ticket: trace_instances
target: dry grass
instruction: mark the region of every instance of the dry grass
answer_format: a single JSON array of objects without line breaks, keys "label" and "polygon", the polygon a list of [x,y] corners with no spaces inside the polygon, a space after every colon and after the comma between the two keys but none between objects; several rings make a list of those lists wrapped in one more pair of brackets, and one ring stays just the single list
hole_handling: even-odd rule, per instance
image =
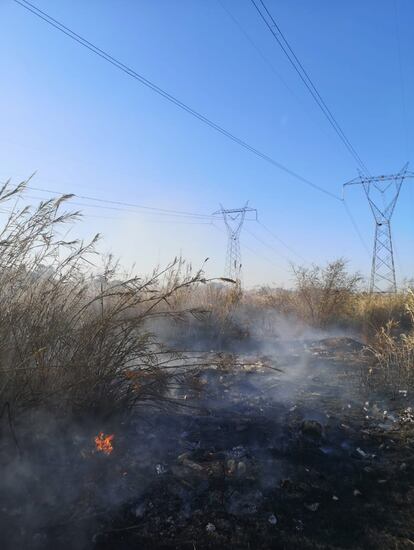
[{"label": "dry grass", "polygon": [[376,335],[389,321],[393,322],[393,332],[403,332],[410,331],[413,325],[412,318],[407,309],[407,297],[411,289],[405,289],[395,294],[370,294],[360,289],[361,278],[358,273],[349,274],[346,269],[346,262],[341,259],[330,263],[326,267],[300,268],[294,268],[295,284],[295,289],[284,289],[264,287],[251,294],[249,301],[261,308],[274,310],[281,314],[305,323],[309,326],[325,329],[344,329],[367,342],[371,341]]},{"label": "dry grass", "polygon": [[[395,396],[400,392],[406,392],[414,389],[414,327],[408,333],[398,331],[399,326],[395,320],[391,319],[377,331],[372,343],[368,348],[374,360],[374,364],[372,368],[367,371],[365,379],[368,384],[374,387],[385,388],[389,388]],[[414,326],[414,292],[408,291],[405,302],[405,308],[407,316],[411,319],[411,326]]]},{"label": "dry grass", "polygon": [[[97,236],[87,243],[60,237],[63,227],[77,219],[80,214],[64,212],[66,196],[40,203],[36,208],[12,209],[0,234],[0,411],[11,410],[11,417],[32,409],[46,409],[58,413],[107,415],[128,410],[138,402],[168,399],[168,386],[177,374],[177,369],[166,369],[176,357],[166,352],[146,329],[147,319],[168,315],[171,311],[168,301],[178,292],[202,280],[201,273],[180,273],[181,264],[176,261],[163,270],[157,270],[147,278],[119,276],[117,267],[109,260],[99,272],[95,266],[100,259],[96,252]],[[10,191],[7,185],[0,190],[0,203],[11,205],[24,191],[25,183]],[[131,372],[141,372],[141,378],[131,383]]]},{"label": "dry grass", "polygon": [[[66,224],[76,221],[80,214],[64,211],[67,196],[41,203],[36,208],[12,208],[0,233],[0,414],[8,409],[13,417],[23,411],[42,408],[62,413],[108,415],[129,410],[138,403],[169,402],[171,390],[182,380],[183,373],[177,365],[189,363],[161,346],[154,334],[160,319],[169,318],[177,333],[184,334],[187,340],[204,339],[209,345],[229,341],[235,344],[248,337],[249,331],[269,311],[320,328],[346,327],[370,340],[373,357],[383,373],[382,383],[388,385],[395,374],[412,384],[414,306],[412,293],[370,296],[358,290],[360,275],[348,273],[343,259],[321,268],[295,268],[296,289],[290,290],[264,288],[243,294],[238,286],[224,281],[207,284],[201,271],[194,274],[179,260],[145,278],[120,275],[118,266],[109,259],[100,270],[95,266],[102,260],[96,251],[97,235],[89,243],[65,239],[61,234]],[[10,205],[25,191],[25,183],[12,190],[6,185],[0,191],[0,203]]]}]

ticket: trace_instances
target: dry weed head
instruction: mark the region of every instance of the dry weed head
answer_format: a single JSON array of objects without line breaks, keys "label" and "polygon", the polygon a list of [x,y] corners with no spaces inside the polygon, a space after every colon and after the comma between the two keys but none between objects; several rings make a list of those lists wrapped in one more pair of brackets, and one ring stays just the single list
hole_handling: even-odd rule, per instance
[{"label": "dry weed head", "polygon": [[[97,235],[87,243],[77,240],[67,240],[60,235],[65,224],[75,222],[81,214],[63,211],[70,195],[42,202],[35,208],[14,206],[9,213],[0,234],[0,411],[7,405],[15,414],[33,408],[51,409],[55,412],[105,415],[127,410],[141,400],[152,401],[165,397],[169,380],[173,379],[173,373],[164,369],[171,357],[155,340],[145,327],[146,321],[153,316],[168,315],[172,311],[169,302],[176,293],[200,281],[201,274],[182,273],[177,261],[145,278],[120,275],[116,262],[108,257],[103,269],[98,270]],[[0,202],[7,205],[24,193],[25,183],[13,189],[7,184],[0,191]],[[123,374],[132,371],[147,373],[139,391]]]}]

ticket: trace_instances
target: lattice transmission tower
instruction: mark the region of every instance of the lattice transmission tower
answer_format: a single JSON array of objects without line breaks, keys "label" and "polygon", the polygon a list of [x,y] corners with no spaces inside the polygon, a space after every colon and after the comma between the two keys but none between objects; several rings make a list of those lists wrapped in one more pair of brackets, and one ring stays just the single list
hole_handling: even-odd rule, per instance
[{"label": "lattice transmission tower", "polygon": [[242,266],[240,246],[240,235],[244,221],[248,212],[253,212],[255,216],[255,220],[257,220],[257,210],[248,206],[248,202],[244,207],[235,209],[225,209],[221,206],[220,210],[214,213],[213,215],[221,214],[227,230],[228,239],[225,266],[225,276],[241,284],[242,274]]},{"label": "lattice transmission tower", "polygon": [[375,221],[375,231],[370,284],[370,292],[396,292],[397,288],[391,227],[391,221],[404,179],[414,176],[414,172],[408,172],[408,162],[400,172],[393,175],[367,176],[359,172],[359,177],[346,183],[344,187],[350,185],[362,185],[364,190]]}]

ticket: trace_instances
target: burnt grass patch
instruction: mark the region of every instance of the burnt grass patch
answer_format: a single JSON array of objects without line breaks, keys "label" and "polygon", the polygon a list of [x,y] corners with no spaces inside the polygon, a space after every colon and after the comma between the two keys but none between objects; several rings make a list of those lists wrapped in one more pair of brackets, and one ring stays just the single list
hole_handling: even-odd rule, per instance
[{"label": "burnt grass patch", "polygon": [[297,363],[297,356],[306,358],[294,374],[270,371],[262,360],[246,358],[233,368],[228,360],[225,368],[203,368],[174,396],[183,406],[166,409],[143,407],[128,421],[117,420],[107,427],[114,433],[112,453],[98,453],[93,448],[93,438],[102,426],[92,422],[69,423],[63,431],[57,422],[41,437],[39,429],[26,437],[24,454],[8,485],[3,481],[1,499],[1,525],[4,548],[123,549],[214,549],[218,548],[269,549],[414,549],[414,429],[407,395],[391,402],[381,395],[366,394],[360,386],[360,371],[367,367],[349,341],[343,340],[296,344],[284,353],[279,366]]}]

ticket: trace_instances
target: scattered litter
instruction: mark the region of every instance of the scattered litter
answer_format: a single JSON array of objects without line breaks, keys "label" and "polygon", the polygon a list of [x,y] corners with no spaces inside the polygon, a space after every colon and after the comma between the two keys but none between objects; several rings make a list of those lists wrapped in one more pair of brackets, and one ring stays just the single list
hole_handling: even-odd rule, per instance
[{"label": "scattered litter", "polygon": [[180,463],[182,463],[189,458],[190,454],[187,452],[180,454],[177,458],[177,462]]},{"label": "scattered litter", "polygon": [[183,465],[192,470],[199,472],[203,471],[203,467],[199,464],[191,460],[187,459],[186,459],[183,461]]},{"label": "scattered litter", "polygon": [[273,514],[271,514],[268,519],[268,522],[272,525],[276,525],[277,523],[277,519],[275,515]]},{"label": "scattered litter", "polygon": [[294,519],[295,527],[296,531],[300,532],[303,531],[304,526],[302,520],[298,519],[299,520]]},{"label": "scattered litter", "polygon": [[337,501],[339,501],[339,497],[338,497],[335,495],[333,495],[332,498],[332,500]]},{"label": "scattered litter", "polygon": [[305,504],[305,506],[308,510],[312,512],[316,512],[318,509],[320,505],[317,501],[316,503],[309,504]]},{"label": "scattered litter", "polygon": [[133,511],[133,515],[134,514],[136,518],[142,518],[144,515],[147,509],[147,506],[145,502],[141,502],[143,503],[138,504]]},{"label": "scattered litter", "polygon": [[408,390],[399,390],[398,393],[402,395],[402,396],[406,398],[408,393]]},{"label": "scattered litter", "polygon": [[237,468],[237,473],[239,476],[243,476],[246,472],[246,466],[245,462],[241,462],[243,461],[239,462],[238,461]]},{"label": "scattered litter", "polygon": [[357,489],[356,489],[353,491],[353,495],[356,496],[360,496],[362,493]]},{"label": "scattered litter", "polygon": [[212,523],[208,523],[206,526],[206,532],[212,534],[210,533],[214,533],[216,530],[216,526]]},{"label": "scattered litter", "polygon": [[407,407],[400,415],[400,419],[399,419],[401,423],[414,423],[414,413],[412,407]]},{"label": "scattered litter", "polygon": [[359,455],[363,458],[366,458],[370,455],[364,451],[363,451],[359,446],[356,450]]},{"label": "scattered litter", "polygon": [[236,471],[236,461],[233,459],[228,459],[226,465],[226,471],[227,475],[234,475]]},{"label": "scattered litter", "polygon": [[241,445],[239,446],[233,447],[231,453],[234,458],[241,458],[246,455],[246,449]]},{"label": "scattered litter", "polygon": [[159,475],[165,474],[167,472],[167,468],[162,464],[157,464],[155,467],[156,473]]},{"label": "scattered litter", "polygon": [[324,454],[329,455],[333,453],[334,451],[335,450],[331,447],[325,446],[324,447],[320,447],[320,449]]}]

